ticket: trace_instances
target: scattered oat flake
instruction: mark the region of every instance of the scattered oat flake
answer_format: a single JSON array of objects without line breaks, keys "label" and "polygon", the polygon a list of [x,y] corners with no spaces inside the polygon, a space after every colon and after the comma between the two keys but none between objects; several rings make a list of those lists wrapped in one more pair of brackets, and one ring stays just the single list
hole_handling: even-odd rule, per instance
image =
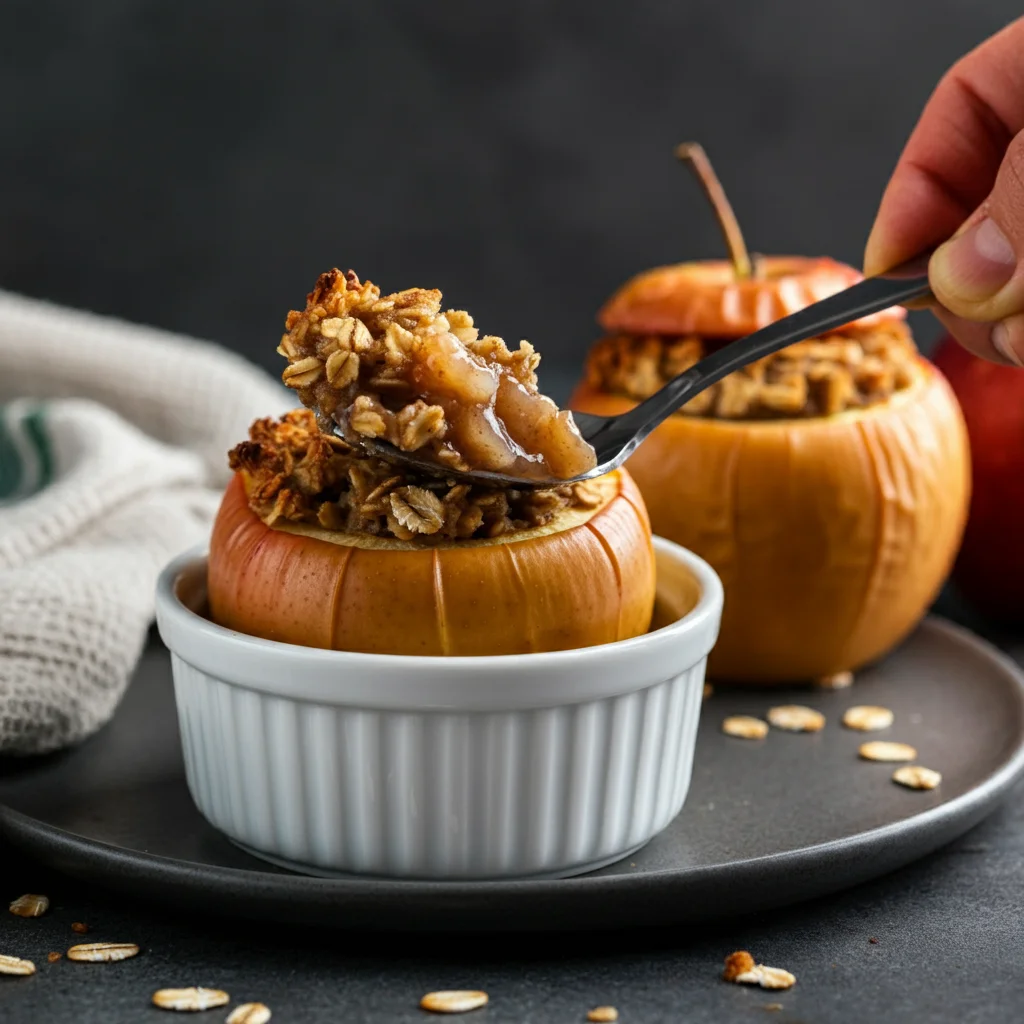
[{"label": "scattered oat flake", "polygon": [[815,681],[816,688],[833,690],[842,689],[852,686],[854,679],[853,673],[849,671],[843,671],[827,676],[821,677]]},{"label": "scattered oat flake", "polygon": [[436,1013],[463,1013],[482,1007],[488,1003],[488,996],[485,992],[469,990],[456,990],[452,991],[441,991],[429,993],[420,1000],[420,1008]]},{"label": "scattered oat flake", "polygon": [[784,990],[792,987],[796,982],[796,976],[784,969],[759,965],[755,970],[761,973],[760,985],[764,988]]},{"label": "scattered oat flake", "polygon": [[941,774],[937,771],[918,765],[906,765],[896,769],[892,777],[894,782],[909,788],[923,790],[930,790],[936,788],[941,782]]},{"label": "scattered oat flake", "polygon": [[616,1008],[611,1006],[599,1006],[588,1011],[587,1016],[587,1020],[591,1022],[614,1022],[618,1020],[618,1012]]},{"label": "scattered oat flake", "polygon": [[9,906],[10,913],[27,918],[42,916],[49,907],[49,899],[45,895],[25,894],[14,900]]},{"label": "scattered oat flake", "polygon": [[766,1011],[772,1012],[776,1012],[784,1010],[783,1004],[775,1002],[771,1003],[764,1004],[762,1008]]},{"label": "scattered oat flake", "polygon": [[35,973],[35,964],[31,961],[22,959],[12,956],[0,954],[0,974],[13,975],[30,975]]},{"label": "scattered oat flake", "polygon": [[54,951],[47,954],[47,959],[49,963],[54,963],[58,961],[62,958],[63,954],[59,952]]},{"label": "scattered oat flake", "polygon": [[770,708],[767,717],[771,725],[784,730],[802,732],[818,732],[824,727],[826,719],[822,713],[814,709],[798,705],[784,705]]},{"label": "scattered oat flake", "polygon": [[230,996],[225,991],[198,987],[172,988],[158,990],[152,997],[152,1003],[159,1008],[174,1011],[196,1012],[211,1009],[225,1005],[230,1001]]},{"label": "scattered oat flake", "polygon": [[224,1024],[265,1024],[272,1018],[271,1010],[263,1003],[247,1003],[240,1005],[230,1012]]},{"label": "scattered oat flake", "polygon": [[755,965],[754,959],[748,951],[736,951],[725,957],[725,965],[722,978],[727,981],[735,981],[738,976],[753,969]]},{"label": "scattered oat flake", "polygon": [[894,714],[890,709],[880,706],[861,705],[848,708],[842,718],[842,724],[848,728],[863,731],[873,731],[887,728],[891,726],[894,720]]},{"label": "scattered oat flake", "polygon": [[756,984],[765,989],[788,989],[796,983],[796,977],[785,969],[769,967],[758,963],[750,970],[738,975],[734,980],[741,984]]},{"label": "scattered oat flake", "polygon": [[71,925],[71,930],[76,933],[81,934],[85,934],[89,931],[88,924],[81,922],[73,922]]},{"label": "scattered oat flake", "polygon": [[140,947],[133,943],[116,943],[99,942],[75,945],[67,951],[67,959],[83,962],[111,962],[124,960],[136,956],[140,951]]},{"label": "scattered oat flake", "polygon": [[728,735],[735,737],[747,739],[760,739],[765,737],[769,730],[768,724],[764,721],[751,716],[739,715],[727,717],[722,724],[722,731]]},{"label": "scattered oat flake", "polygon": [[917,749],[905,743],[889,741],[869,741],[859,746],[859,754],[862,759],[885,762],[913,761],[917,756]]}]

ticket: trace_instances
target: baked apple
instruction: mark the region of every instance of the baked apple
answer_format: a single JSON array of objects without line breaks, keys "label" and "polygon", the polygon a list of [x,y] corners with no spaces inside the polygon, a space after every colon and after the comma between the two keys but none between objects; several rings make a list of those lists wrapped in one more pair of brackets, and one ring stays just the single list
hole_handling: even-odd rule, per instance
[{"label": "baked apple", "polygon": [[[902,309],[892,309],[780,352],[726,378],[688,403],[655,430],[627,463],[647,503],[654,531],[689,548],[710,562],[724,582],[726,598],[720,638],[709,662],[709,674],[718,679],[757,683],[808,681],[856,668],[884,654],[914,626],[941,586],[960,543],[970,486],[966,434],[956,401],[943,377],[916,352]],[[855,269],[827,258],[770,257],[751,260],[719,186],[698,147],[681,154],[695,162],[731,245],[733,261],[696,261],[647,271],[623,286],[599,312],[605,335],[590,352],[585,377],[569,404],[582,411],[607,415],[624,412],[712,350],[858,281]]]},{"label": "baked apple", "polygon": [[973,486],[970,512],[962,545],[952,574],[964,596],[978,609],[997,621],[1018,625],[1024,622],[1024,405],[1024,370],[977,359],[950,338],[941,343],[934,357],[936,365],[945,373],[962,407],[971,444]]},{"label": "baked apple", "polygon": [[[385,296],[371,283],[334,271],[320,278],[303,311],[290,313],[280,349],[289,361],[283,378],[308,406],[276,420],[258,420],[229,457],[236,474],[226,492],[211,535],[208,587],[211,617],[223,626],[263,638],[321,648],[402,655],[497,655],[576,648],[628,639],[649,629],[654,602],[654,562],[649,520],[636,486],[624,470],[583,483],[538,490],[481,486],[444,478],[443,469],[533,467],[568,477],[593,466],[594,452],[580,437],[570,416],[538,393],[535,372],[539,357],[526,343],[513,353],[496,337],[478,338],[467,313],[440,310],[440,292],[417,289]],[[426,474],[367,455],[358,445],[359,436],[381,436],[433,459],[441,473]],[[334,435],[334,423],[348,432],[348,440]]]}]

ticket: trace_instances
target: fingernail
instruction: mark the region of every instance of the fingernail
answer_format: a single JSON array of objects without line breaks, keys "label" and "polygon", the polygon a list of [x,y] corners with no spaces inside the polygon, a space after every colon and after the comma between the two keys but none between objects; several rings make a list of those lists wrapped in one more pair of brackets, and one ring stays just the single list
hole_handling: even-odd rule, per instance
[{"label": "fingernail", "polygon": [[990,218],[986,217],[973,225],[961,234],[940,246],[932,257],[930,268],[932,283],[938,292],[943,292],[968,302],[980,302],[996,294],[1012,277],[1018,260],[1013,247],[998,225]]},{"label": "fingernail", "polygon": [[1014,348],[1011,343],[1011,333],[1006,323],[998,323],[993,328],[990,334],[990,340],[994,348],[1008,363],[1019,367],[1024,366],[1024,361],[1021,356]]}]

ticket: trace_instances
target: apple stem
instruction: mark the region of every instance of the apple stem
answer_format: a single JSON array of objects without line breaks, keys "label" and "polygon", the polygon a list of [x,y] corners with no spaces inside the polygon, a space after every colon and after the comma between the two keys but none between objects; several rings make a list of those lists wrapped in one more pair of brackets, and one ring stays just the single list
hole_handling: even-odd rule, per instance
[{"label": "apple stem", "polygon": [[675,152],[679,159],[690,166],[702,187],[712,207],[726,241],[736,279],[747,279],[753,276],[754,268],[735,214],[703,148],[699,143],[689,142],[678,145]]}]

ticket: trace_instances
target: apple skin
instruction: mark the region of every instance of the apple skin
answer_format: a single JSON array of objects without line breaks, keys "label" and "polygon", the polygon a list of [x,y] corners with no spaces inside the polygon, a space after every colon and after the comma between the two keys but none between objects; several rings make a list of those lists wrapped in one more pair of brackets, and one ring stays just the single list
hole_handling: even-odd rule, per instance
[{"label": "apple skin", "polygon": [[969,517],[962,546],[953,571],[953,579],[963,596],[983,614],[1003,624],[1024,625],[1024,370],[985,361],[964,350],[953,338],[945,338],[932,359],[950,383],[960,403],[967,426],[971,447],[973,487]]}]

